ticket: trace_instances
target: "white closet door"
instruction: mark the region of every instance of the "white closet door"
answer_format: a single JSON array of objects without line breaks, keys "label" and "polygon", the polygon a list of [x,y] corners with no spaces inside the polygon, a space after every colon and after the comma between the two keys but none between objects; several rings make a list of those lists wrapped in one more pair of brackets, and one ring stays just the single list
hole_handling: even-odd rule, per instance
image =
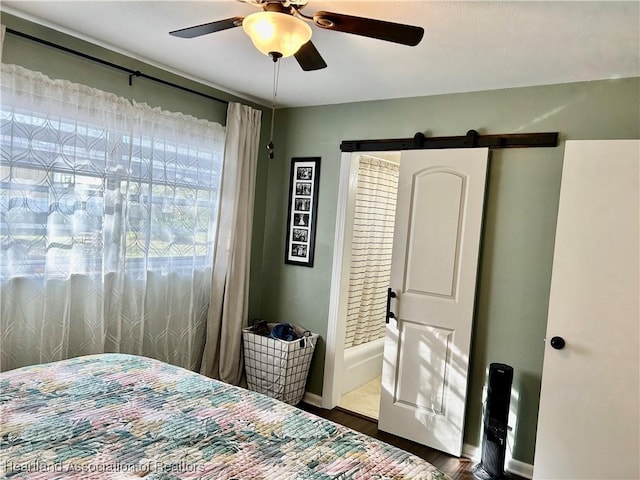
[{"label": "white closet door", "polygon": [[615,141],[570,141],[566,144],[555,247],[534,467],[534,479],[640,479],[640,388],[639,377],[640,325],[639,186],[640,140]]}]

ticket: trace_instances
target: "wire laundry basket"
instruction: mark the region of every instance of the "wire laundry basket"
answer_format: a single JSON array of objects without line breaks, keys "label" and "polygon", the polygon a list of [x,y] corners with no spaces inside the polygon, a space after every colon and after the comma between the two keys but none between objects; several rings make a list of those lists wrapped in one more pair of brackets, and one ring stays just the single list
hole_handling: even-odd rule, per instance
[{"label": "wire laundry basket", "polygon": [[[291,342],[253,333],[250,328],[243,329],[243,348],[248,389],[270,396],[292,405],[298,404],[304,396],[306,382],[318,335],[307,331],[297,326],[291,326],[300,338]],[[272,329],[275,324],[270,323],[268,328]]]}]

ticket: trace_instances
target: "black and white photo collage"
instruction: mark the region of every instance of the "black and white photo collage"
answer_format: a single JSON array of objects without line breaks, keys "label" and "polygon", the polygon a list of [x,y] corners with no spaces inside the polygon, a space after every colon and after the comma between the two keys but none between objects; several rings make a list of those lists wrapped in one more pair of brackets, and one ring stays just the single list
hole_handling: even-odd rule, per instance
[{"label": "black and white photo collage", "polygon": [[314,163],[308,162],[300,162],[294,165],[295,171],[293,177],[294,184],[292,190],[292,210],[290,230],[291,234],[290,239],[290,250],[289,254],[292,259],[308,260],[309,255],[311,232],[311,215],[313,206],[314,172]]}]

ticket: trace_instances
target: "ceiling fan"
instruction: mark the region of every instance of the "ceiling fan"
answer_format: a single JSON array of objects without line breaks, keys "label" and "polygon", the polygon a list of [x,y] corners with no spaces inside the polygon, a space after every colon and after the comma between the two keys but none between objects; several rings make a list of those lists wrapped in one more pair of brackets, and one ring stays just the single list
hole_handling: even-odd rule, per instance
[{"label": "ceiling fan", "polygon": [[422,39],[425,30],[421,27],[323,11],[318,11],[309,17],[301,12],[309,0],[238,0],[261,8],[262,12],[256,12],[244,17],[239,16],[171,31],[170,35],[183,38],[192,38],[241,26],[250,37],[258,50],[272,57],[274,62],[279,58],[294,55],[301,68],[305,71],[322,69],[327,66],[323,58],[311,41],[311,29],[306,22],[315,24],[319,28],[363,36],[415,47]]}]

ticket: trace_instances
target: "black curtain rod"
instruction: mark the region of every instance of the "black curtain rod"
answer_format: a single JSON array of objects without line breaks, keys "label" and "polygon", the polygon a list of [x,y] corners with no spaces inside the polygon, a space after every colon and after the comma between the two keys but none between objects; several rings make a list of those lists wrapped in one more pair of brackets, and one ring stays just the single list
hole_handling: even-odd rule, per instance
[{"label": "black curtain rod", "polygon": [[127,73],[129,74],[129,85],[132,86],[132,77],[140,77],[193,94],[228,105],[229,101],[224,100],[195,90],[145,74],[139,71],[130,69],[122,66],[60,45],[8,28],[7,27],[5,32],[30,40],[80,57]]}]

